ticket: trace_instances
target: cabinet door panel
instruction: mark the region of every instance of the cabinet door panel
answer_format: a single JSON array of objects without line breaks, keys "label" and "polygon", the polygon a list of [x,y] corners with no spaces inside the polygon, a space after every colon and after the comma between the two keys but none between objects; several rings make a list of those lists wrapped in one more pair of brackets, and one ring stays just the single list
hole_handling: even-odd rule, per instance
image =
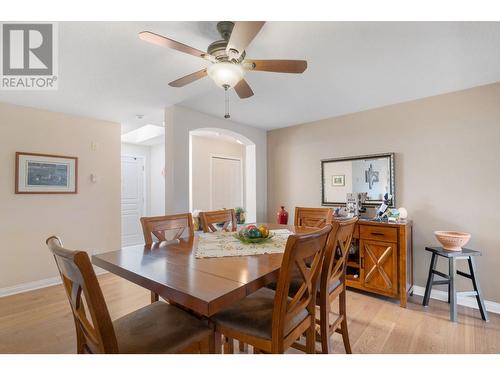
[{"label": "cabinet door panel", "polygon": [[393,295],[397,294],[398,287],[397,266],[397,244],[393,243],[369,240],[362,240],[360,243],[361,256],[363,257],[363,286],[369,289],[380,292],[387,295]]}]

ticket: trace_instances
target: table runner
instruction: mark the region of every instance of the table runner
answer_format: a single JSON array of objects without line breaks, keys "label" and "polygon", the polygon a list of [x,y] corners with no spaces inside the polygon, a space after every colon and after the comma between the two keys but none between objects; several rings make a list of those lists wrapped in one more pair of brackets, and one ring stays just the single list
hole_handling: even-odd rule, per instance
[{"label": "table runner", "polygon": [[275,236],[265,243],[255,244],[249,244],[243,243],[233,236],[237,232],[227,232],[205,233],[199,234],[198,243],[195,254],[195,258],[223,257],[236,256],[242,256],[277,253],[283,253],[285,248],[288,237],[293,233],[287,229],[278,229],[269,231]]}]

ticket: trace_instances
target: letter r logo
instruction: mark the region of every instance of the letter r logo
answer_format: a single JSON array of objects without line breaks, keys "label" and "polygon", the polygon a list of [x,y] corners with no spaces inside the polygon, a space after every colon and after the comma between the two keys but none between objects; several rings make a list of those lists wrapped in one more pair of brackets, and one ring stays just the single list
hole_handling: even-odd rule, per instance
[{"label": "letter r logo", "polygon": [[3,75],[14,75],[18,76],[33,75],[41,76],[53,74],[53,24],[3,24],[2,35],[2,57]]}]

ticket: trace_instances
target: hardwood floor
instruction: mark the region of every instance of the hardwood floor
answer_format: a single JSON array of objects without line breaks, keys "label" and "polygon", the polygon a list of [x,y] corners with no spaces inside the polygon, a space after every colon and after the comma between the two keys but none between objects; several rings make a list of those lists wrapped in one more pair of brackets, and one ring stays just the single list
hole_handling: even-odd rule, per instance
[{"label": "hardwood floor", "polygon": [[[455,323],[449,321],[448,305],[442,301],[431,300],[429,308],[421,307],[421,297],[416,296],[410,297],[407,309],[400,308],[396,301],[349,290],[347,302],[350,336],[353,353],[500,353],[500,316],[490,312],[490,322],[481,321],[479,311],[459,306],[459,321]],[[0,298],[0,353],[75,353],[75,335],[72,317],[67,299],[61,286],[54,286],[26,293]],[[111,274],[99,275],[99,280],[113,320],[150,303],[150,292]],[[340,335],[334,335],[333,352],[344,353]],[[291,348],[290,353],[296,352]]]}]

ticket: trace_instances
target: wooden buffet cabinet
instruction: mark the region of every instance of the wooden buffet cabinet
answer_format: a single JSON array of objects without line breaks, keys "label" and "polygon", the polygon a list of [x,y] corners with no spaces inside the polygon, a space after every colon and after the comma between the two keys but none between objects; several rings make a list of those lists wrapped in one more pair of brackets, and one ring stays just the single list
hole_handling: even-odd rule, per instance
[{"label": "wooden buffet cabinet", "polygon": [[353,288],[386,296],[399,298],[401,307],[406,307],[407,301],[407,295],[413,291],[413,271],[412,262],[413,258],[412,239],[412,225],[411,221],[396,223],[378,222],[364,219],[360,219],[355,227],[352,245],[347,264],[347,286]]}]

